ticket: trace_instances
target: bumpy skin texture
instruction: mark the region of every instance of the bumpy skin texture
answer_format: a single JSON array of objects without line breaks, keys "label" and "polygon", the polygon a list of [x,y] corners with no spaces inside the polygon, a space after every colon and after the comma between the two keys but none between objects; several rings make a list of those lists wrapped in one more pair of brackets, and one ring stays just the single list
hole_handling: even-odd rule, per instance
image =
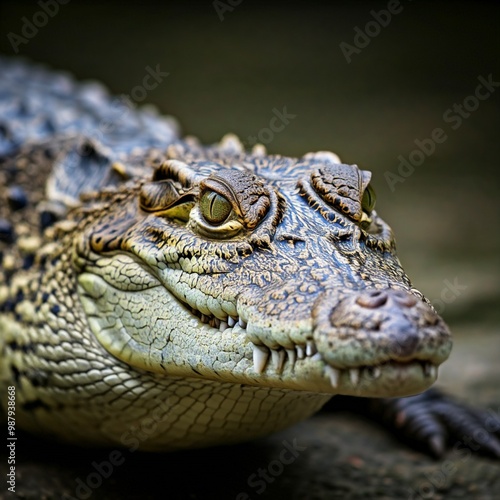
[{"label": "bumpy skin texture", "polygon": [[428,388],[436,378],[438,365],[448,357],[451,345],[449,330],[420,292],[414,289],[396,257],[392,231],[374,210],[369,172],[342,163],[330,152],[310,153],[298,159],[267,154],[261,145],[246,153],[236,137],[228,135],[217,145],[205,148],[192,139],[179,140],[174,122],[147,112],[121,108],[99,85],[76,85],[68,77],[28,65],[0,60],[0,129],[3,135],[0,145],[0,246],[2,265],[0,280],[0,387],[16,386],[18,426],[79,444],[120,445],[149,450],[168,450],[241,441],[275,431],[313,414],[334,394],[386,397],[414,394]]}]

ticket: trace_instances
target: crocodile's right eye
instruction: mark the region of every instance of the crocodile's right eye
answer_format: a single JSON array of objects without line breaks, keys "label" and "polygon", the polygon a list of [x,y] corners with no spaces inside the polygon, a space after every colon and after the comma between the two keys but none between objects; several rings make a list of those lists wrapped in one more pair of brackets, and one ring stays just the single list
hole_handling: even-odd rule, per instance
[{"label": "crocodile's right eye", "polygon": [[200,210],[201,214],[207,222],[215,226],[219,225],[225,222],[231,213],[232,211],[232,205],[228,199],[214,191],[208,190],[202,196],[200,200]]},{"label": "crocodile's right eye", "polygon": [[375,206],[376,200],[376,195],[374,190],[371,186],[369,183],[364,191],[362,198],[362,207],[365,212],[369,215],[370,215],[373,210]]}]

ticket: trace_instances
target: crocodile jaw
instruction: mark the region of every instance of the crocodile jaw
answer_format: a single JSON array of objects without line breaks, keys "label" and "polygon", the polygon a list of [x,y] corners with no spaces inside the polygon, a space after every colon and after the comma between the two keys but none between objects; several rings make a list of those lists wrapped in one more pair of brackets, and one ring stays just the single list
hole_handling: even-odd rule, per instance
[{"label": "crocodile jaw", "polygon": [[[113,286],[100,276],[92,273],[82,273],[79,277],[79,294],[92,331],[103,347],[114,356],[134,368],[165,375],[208,379],[215,381],[329,394],[341,394],[361,396],[386,397],[415,394],[424,390],[434,383],[437,376],[437,366],[447,358],[451,347],[447,331],[441,348],[427,352],[423,350],[402,358],[388,356],[359,342],[337,342],[346,333],[329,326],[328,330],[317,325],[314,332],[312,318],[280,326],[289,333],[286,346],[278,343],[272,329],[265,330],[249,321],[249,310],[237,304],[212,302],[210,307],[217,312],[218,318],[203,306],[204,313],[180,300],[161,283],[146,273],[142,282],[146,287],[138,293]],[[122,270],[124,266],[137,276],[140,267],[135,259],[127,255],[119,255],[100,263],[109,270],[118,259]],[[337,340],[335,348],[329,347],[329,339]],[[355,340],[359,338],[359,332],[355,332]]]}]

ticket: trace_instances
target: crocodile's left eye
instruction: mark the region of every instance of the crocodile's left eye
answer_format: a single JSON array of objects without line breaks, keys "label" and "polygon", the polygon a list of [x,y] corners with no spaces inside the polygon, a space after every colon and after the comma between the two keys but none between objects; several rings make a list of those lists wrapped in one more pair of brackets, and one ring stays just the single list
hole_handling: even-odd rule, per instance
[{"label": "crocodile's left eye", "polygon": [[269,190],[263,181],[254,174],[221,167],[219,171],[202,180],[198,187],[199,196],[197,204],[190,213],[189,227],[197,234],[207,239],[229,239],[250,234],[264,218],[269,210],[271,205]]},{"label": "crocodile's left eye", "polygon": [[211,224],[217,226],[225,222],[231,213],[232,211],[232,205],[228,199],[216,192],[208,190],[202,196],[200,200],[200,211],[205,220]]},{"label": "crocodile's left eye", "polygon": [[375,206],[376,200],[376,195],[374,189],[372,188],[370,184],[368,184],[368,185],[364,191],[362,198],[362,208],[369,216],[373,210]]},{"label": "crocodile's left eye", "polygon": [[197,233],[207,238],[226,239],[236,236],[244,227],[241,218],[239,208],[230,189],[219,182],[213,182],[214,189],[202,184],[198,205],[190,214],[190,224]]}]

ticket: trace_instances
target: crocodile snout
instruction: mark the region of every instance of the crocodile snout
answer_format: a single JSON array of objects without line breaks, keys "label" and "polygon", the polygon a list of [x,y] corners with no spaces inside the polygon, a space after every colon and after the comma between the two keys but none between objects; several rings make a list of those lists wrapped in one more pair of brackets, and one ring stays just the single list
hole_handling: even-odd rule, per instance
[{"label": "crocodile snout", "polygon": [[[399,359],[412,357],[416,352],[419,341],[419,331],[417,322],[412,317],[411,310],[417,308],[418,301],[415,296],[401,290],[388,289],[386,290],[372,290],[362,293],[356,297],[352,306],[354,311],[359,309],[359,314],[364,316],[369,320],[367,325],[372,326],[374,331],[385,331],[389,337],[387,348],[391,356]],[[331,317],[332,324],[342,323],[342,308],[337,308],[336,312]]]},{"label": "crocodile snout", "polygon": [[344,367],[364,365],[375,365],[390,361],[403,363],[415,360],[429,361],[438,365],[447,358],[451,348],[451,340],[449,330],[438,314],[425,302],[410,292],[399,289],[388,288],[386,289],[371,289],[343,292],[332,291],[319,298],[315,305],[313,313],[315,342],[324,359],[333,366]]}]

